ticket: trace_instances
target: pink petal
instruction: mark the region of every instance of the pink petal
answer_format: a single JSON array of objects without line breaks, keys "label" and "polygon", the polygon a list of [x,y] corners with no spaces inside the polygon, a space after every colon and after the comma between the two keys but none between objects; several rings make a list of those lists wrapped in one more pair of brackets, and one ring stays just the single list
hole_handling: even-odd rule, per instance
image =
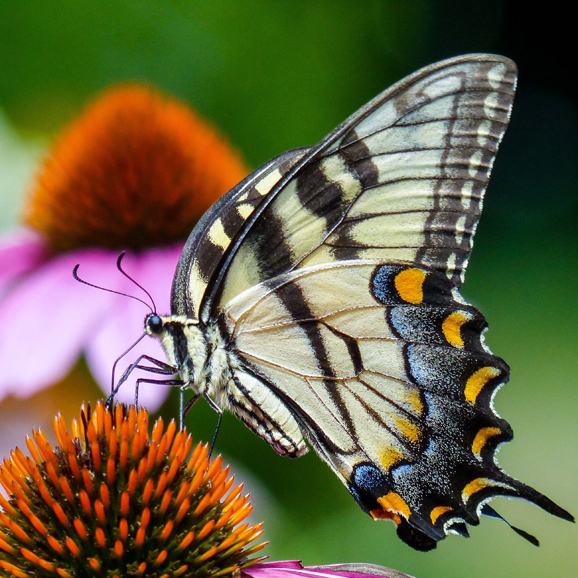
[{"label": "pink petal", "polygon": [[110,307],[112,295],[101,291],[91,290],[75,281],[72,276],[72,269],[82,255],[85,261],[97,261],[102,257],[99,251],[85,251],[60,256],[49,261],[24,278],[16,291],[12,291],[0,305],[0,314],[4,327],[0,340],[0,399],[11,393],[21,397],[29,395],[42,388],[63,378],[77,359],[88,337],[94,330],[96,324]]},{"label": "pink petal", "polygon": [[[87,344],[86,353],[87,360],[92,373],[104,391],[108,395],[111,389],[111,372],[115,360],[143,334],[145,317],[149,312],[143,304],[133,300],[119,296],[114,298],[114,306],[107,314],[102,324]],[[147,251],[139,255],[127,254],[123,261],[123,269],[151,294],[161,314],[170,312],[170,290],[176,264],[180,255],[181,247],[168,249],[156,249]],[[117,381],[126,368],[143,353],[166,363],[166,357],[159,341],[151,337],[147,336],[119,362],[116,377]],[[144,406],[154,412],[166,398],[170,390],[170,386],[151,384],[143,384],[139,392],[139,404]],[[169,377],[136,370],[127,382],[123,384],[116,398],[120,402],[133,402],[136,378],[169,379]],[[148,303],[148,297],[132,283],[117,272],[123,281],[120,285],[117,278],[115,289],[141,298]],[[145,361],[144,365],[150,366],[151,362]]]},{"label": "pink petal", "polygon": [[8,292],[13,281],[17,280],[18,277],[31,272],[42,264],[48,257],[47,251],[44,239],[37,233],[30,230],[22,229],[0,236],[0,298]]},{"label": "pink petal", "polygon": [[242,570],[242,575],[246,578],[332,578],[341,576],[347,578],[375,578],[375,576],[381,576],[391,578],[411,578],[406,575],[394,570],[371,564],[338,564],[333,566],[313,567],[303,567],[299,561],[284,561],[282,562],[273,562],[259,563]]},{"label": "pink petal", "polygon": [[280,568],[284,568],[301,569],[303,568],[302,564],[300,560],[288,560],[286,561],[271,561],[261,562],[248,568],[247,571],[248,572],[255,569]]}]

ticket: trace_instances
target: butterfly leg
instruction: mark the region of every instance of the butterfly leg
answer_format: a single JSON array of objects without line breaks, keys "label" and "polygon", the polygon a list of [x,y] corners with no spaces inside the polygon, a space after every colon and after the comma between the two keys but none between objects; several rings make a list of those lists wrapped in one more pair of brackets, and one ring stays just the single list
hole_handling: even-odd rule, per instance
[{"label": "butterfly leg", "polygon": [[214,446],[216,442],[217,436],[220,429],[222,419],[223,411],[215,402],[206,395],[202,396],[204,397],[212,409],[216,411],[219,415],[217,426],[212,440],[208,456],[211,457]]},{"label": "butterfly leg", "polygon": [[143,378],[136,379],[135,394],[135,406],[138,410],[138,396],[139,388],[141,383],[157,384],[175,386],[182,386],[183,382],[179,379],[164,380],[160,380]]},{"label": "butterfly leg", "polygon": [[[107,406],[111,403],[121,386],[128,378],[131,373],[136,369],[142,369],[154,373],[166,375],[173,375],[178,373],[178,369],[166,363],[146,355],[140,355],[125,371],[113,389],[110,395],[107,399]],[[142,360],[146,360],[156,365],[158,367],[152,367],[140,365]]]},{"label": "butterfly leg", "polygon": [[200,399],[201,395],[197,394],[187,402],[186,406],[183,407],[184,403],[184,392],[186,388],[186,384],[180,388],[180,428],[182,431],[184,424],[184,419],[190,410],[196,402]]}]

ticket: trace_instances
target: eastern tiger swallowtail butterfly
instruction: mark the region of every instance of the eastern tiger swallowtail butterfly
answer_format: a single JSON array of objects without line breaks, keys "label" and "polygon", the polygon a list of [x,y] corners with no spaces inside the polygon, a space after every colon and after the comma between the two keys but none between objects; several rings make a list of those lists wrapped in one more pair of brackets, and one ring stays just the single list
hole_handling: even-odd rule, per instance
[{"label": "eastern tiger swallowtail butterfly", "polygon": [[394,520],[400,538],[416,549],[430,550],[451,531],[467,536],[467,524],[478,524],[480,514],[500,517],[486,502],[496,496],[521,497],[568,521],[573,517],[542,494],[507,475],[496,463],[497,447],[513,438],[509,424],[495,413],[492,402],[496,390],[508,380],[509,367],[484,344],[485,318],[459,295],[495,154],[508,124],[516,83],[516,66],[505,57],[481,54],[463,56],[440,62],[416,72],[374,98],[314,147],[291,150],[264,164],[220,199],[200,220],[185,245],[173,280],[171,316],[148,315],[145,332],[160,339],[170,364],[155,361],[155,373],[180,374],[167,382],[195,391],[190,405],[202,396],[218,411],[228,409],[283,456],[299,457],[308,451],[307,441],[346,486],[360,506],[373,517]]}]

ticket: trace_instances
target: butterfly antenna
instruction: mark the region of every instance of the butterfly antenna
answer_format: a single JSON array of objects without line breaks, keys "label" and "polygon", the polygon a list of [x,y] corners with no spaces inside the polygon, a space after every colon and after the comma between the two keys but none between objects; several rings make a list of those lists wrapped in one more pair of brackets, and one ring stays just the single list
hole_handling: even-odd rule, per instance
[{"label": "butterfly antenna", "polygon": [[72,273],[75,280],[79,282],[88,286],[108,292],[119,295],[127,297],[138,301],[142,303],[147,307],[155,314],[157,310],[153,310],[150,305],[143,300],[137,297],[124,293],[114,290],[96,285],[89,282],[83,279],[78,276],[78,270],[81,264],[77,264],[74,268]]},{"label": "butterfly antenna", "polygon": [[145,293],[149,298],[153,306],[152,312],[156,314],[156,305],[150,293],[141,285],[137,282],[130,276],[126,272],[122,267],[121,263],[126,253],[127,252],[122,252],[119,256],[117,260],[117,267],[120,272],[127,278],[131,281]]}]

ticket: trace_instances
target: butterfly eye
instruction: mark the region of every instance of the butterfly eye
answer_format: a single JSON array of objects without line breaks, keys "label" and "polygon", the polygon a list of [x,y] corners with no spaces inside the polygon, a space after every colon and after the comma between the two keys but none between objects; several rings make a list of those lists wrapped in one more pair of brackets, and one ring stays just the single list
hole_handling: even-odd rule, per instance
[{"label": "butterfly eye", "polygon": [[163,325],[162,319],[156,314],[151,314],[153,315],[148,316],[146,322],[147,329],[154,334],[160,333],[162,329]]}]

